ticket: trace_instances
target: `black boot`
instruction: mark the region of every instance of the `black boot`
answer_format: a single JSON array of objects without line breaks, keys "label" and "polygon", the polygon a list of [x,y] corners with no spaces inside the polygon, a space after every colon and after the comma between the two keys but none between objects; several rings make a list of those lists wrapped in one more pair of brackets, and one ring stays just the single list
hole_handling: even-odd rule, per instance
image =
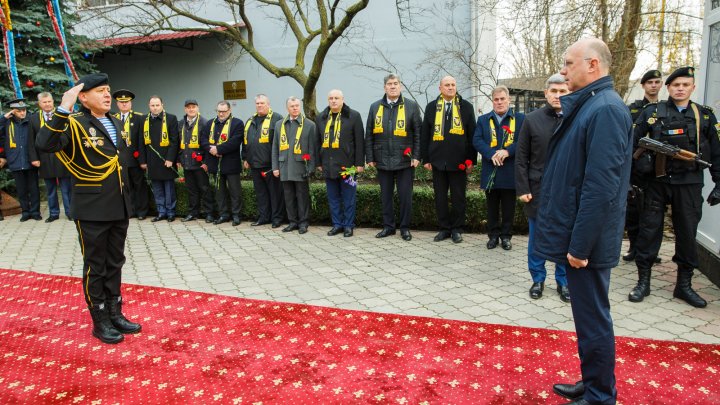
[{"label": "black boot", "polygon": [[93,326],[92,335],[101,340],[102,342],[112,344],[119,343],[125,338],[112,324],[110,320],[109,315],[105,307],[102,303],[100,307],[90,308],[89,309],[93,322]]},{"label": "black boot", "polygon": [[112,324],[117,330],[124,334],[133,334],[141,331],[141,324],[130,322],[122,313],[121,306],[122,308],[122,300],[120,296],[115,297],[111,297],[106,303],[108,307],[109,317]]},{"label": "black boot", "polygon": [[682,271],[678,270],[676,287],[675,287],[673,295],[676,298],[682,299],[692,306],[699,308],[704,308],[707,306],[707,302],[694,291],[691,286],[691,281],[693,274],[693,270],[687,271]]},{"label": "black boot", "polygon": [[633,288],[628,297],[629,301],[634,302],[642,302],[644,298],[650,294],[650,287],[651,269],[638,269],[638,281],[637,285]]}]

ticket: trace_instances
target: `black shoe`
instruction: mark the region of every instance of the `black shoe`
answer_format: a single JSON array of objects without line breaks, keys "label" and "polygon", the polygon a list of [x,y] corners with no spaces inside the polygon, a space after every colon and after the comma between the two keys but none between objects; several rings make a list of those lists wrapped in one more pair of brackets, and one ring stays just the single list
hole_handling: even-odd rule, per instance
[{"label": "black shoe", "polygon": [[45,223],[50,223],[54,221],[59,219],[59,216],[49,216],[45,221]]},{"label": "black shoe", "polygon": [[584,382],[580,381],[574,384],[557,384],[553,385],[553,392],[563,397],[575,401],[580,400],[584,397],[585,388],[583,383]]},{"label": "black shoe", "polygon": [[662,259],[658,256],[657,255],[654,261],[655,264],[660,264],[662,261]]},{"label": "black shoe", "polygon": [[110,320],[113,326],[122,334],[133,334],[141,331],[141,324],[130,322],[122,313],[122,302],[121,297],[111,297],[106,303],[107,308]]},{"label": "black shoe", "polygon": [[273,229],[277,228],[281,226],[281,222],[273,222],[271,226]]},{"label": "black shoe", "polygon": [[208,223],[214,223],[215,219],[214,216],[210,215],[207,215],[205,219],[205,222]]},{"label": "black shoe", "polygon": [[499,239],[497,238],[491,238],[487,243],[487,249],[494,249],[498,246],[499,242]]},{"label": "black shoe", "polygon": [[153,222],[158,222],[163,220],[167,220],[167,216],[163,215],[159,215],[155,217],[150,221]]},{"label": "black shoe", "polygon": [[167,217],[167,222],[174,222],[174,221],[176,217],[173,215],[171,215]]},{"label": "black shoe", "polygon": [[258,220],[256,221],[251,223],[250,225],[253,226],[260,226],[265,225],[271,223],[268,221],[264,221]]},{"label": "black shoe", "polygon": [[460,232],[454,231],[451,234],[451,236],[453,243],[461,243],[463,240],[462,234]]},{"label": "black shoe", "polygon": [[570,402],[568,402],[563,405],[590,405],[592,404],[583,398],[581,398]]},{"label": "black shoe", "polygon": [[232,225],[233,226],[237,226],[241,224],[241,220],[239,216],[233,216]]},{"label": "black shoe", "polygon": [[42,216],[38,214],[39,215],[33,215],[32,218],[33,219],[37,221],[38,221],[42,220]]},{"label": "black shoe", "polygon": [[409,230],[401,230],[400,232],[403,240],[408,241],[412,240],[412,236]]},{"label": "black shoe", "polygon": [[101,340],[102,342],[110,344],[115,344],[123,341],[124,337],[113,325],[110,320],[109,315],[106,308],[93,308],[89,310],[93,321],[93,326],[92,335]]},{"label": "black shoe", "polygon": [[704,308],[707,306],[707,302],[692,289],[691,280],[694,272],[678,271],[676,285],[673,293],[673,297],[683,300],[693,307],[700,308]]},{"label": "black shoe", "polygon": [[531,287],[529,291],[529,294],[532,299],[537,299],[541,298],[543,293],[544,287],[544,283],[545,282],[541,283],[534,282]]},{"label": "black shoe", "polygon": [[189,214],[180,221],[183,222],[187,222],[196,220],[198,217],[192,214]]},{"label": "black shoe", "polygon": [[558,285],[557,287],[557,291],[559,295],[561,300],[564,302],[570,302],[570,294],[568,286],[562,286]]},{"label": "black shoe", "polygon": [[343,236],[346,237],[352,237],[353,235],[353,228],[345,228],[344,231]]},{"label": "black shoe", "polygon": [[308,230],[307,226],[299,226],[298,231],[299,234],[304,234],[308,232]]},{"label": "black shoe", "polygon": [[226,216],[221,216],[213,222],[216,225],[228,222],[230,221],[230,218]]},{"label": "black shoe", "polygon": [[19,221],[21,222],[25,222],[29,220],[30,218],[30,216],[26,216],[25,215],[21,216],[21,217]]},{"label": "black shoe", "polygon": [[636,256],[636,250],[634,249],[630,249],[626,254],[622,256],[622,259],[625,261],[634,261]]},{"label": "black shoe", "polygon": [[291,232],[298,229],[298,225],[292,223],[290,224],[284,228],[283,228],[282,232]]},{"label": "black shoe", "polygon": [[328,236],[334,236],[342,232],[343,230],[343,228],[334,226],[327,233]]},{"label": "black shoe", "polygon": [[436,235],[433,240],[436,242],[439,242],[444,240],[450,237],[451,236],[450,232],[444,230],[439,232]]},{"label": "black shoe", "polygon": [[375,237],[378,238],[383,238],[388,236],[395,235],[396,231],[395,229],[389,228],[383,228],[383,230],[376,234]]},{"label": "black shoe", "polygon": [[501,241],[501,247],[505,250],[511,250],[512,246],[510,239],[504,238],[502,238]]}]

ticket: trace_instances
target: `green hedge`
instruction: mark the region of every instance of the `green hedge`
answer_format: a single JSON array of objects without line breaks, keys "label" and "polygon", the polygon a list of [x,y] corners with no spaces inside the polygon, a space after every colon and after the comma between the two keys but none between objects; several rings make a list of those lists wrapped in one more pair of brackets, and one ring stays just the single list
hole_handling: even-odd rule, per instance
[{"label": "green hedge", "polygon": [[[382,227],[381,203],[379,185],[359,183],[357,191],[356,222],[357,226],[372,227]],[[416,182],[413,192],[412,228],[433,230],[437,228],[434,200],[434,194],[432,186]],[[467,195],[467,210],[466,231],[484,232],[486,225],[486,213],[485,194],[479,190],[478,184],[469,183]],[[310,221],[312,225],[330,224],[330,217],[325,184],[321,180],[310,183],[311,215]],[[244,220],[255,220],[257,214],[256,203],[252,181],[248,180],[242,180],[242,214]],[[187,191],[184,183],[176,182],[177,202],[176,210],[178,215],[185,215],[187,211]],[[527,232],[528,227],[526,218],[522,209],[522,203],[517,201],[514,227],[516,232]],[[395,198],[396,216],[398,211],[397,193]]]}]

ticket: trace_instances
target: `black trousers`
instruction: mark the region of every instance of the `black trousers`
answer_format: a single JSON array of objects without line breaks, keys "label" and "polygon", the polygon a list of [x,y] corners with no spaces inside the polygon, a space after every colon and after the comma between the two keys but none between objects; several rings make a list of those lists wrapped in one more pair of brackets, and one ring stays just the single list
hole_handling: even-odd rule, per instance
[{"label": "black trousers", "polygon": [[33,167],[33,168],[25,170],[12,171],[12,174],[15,180],[19,201],[22,211],[22,217],[40,216],[40,203],[38,179],[38,169]]},{"label": "black trousers", "polygon": [[308,180],[298,182],[294,181],[282,181],[283,192],[286,209],[290,225],[297,224],[295,225],[307,227],[309,224],[309,208],[310,204],[309,185]]},{"label": "black trousers", "polygon": [[241,216],[242,198],[240,174],[232,174],[226,175],[222,174],[218,174],[216,178],[217,184],[216,196],[217,200],[219,215],[227,217]]},{"label": "black trousers", "polygon": [[703,200],[701,184],[673,185],[656,181],[649,181],[645,190],[645,204],[640,217],[640,229],[636,243],[637,254],[636,263],[638,269],[650,269],[655,261],[662,242],[664,224],[665,208],[666,204],[671,204],[671,215],[675,237],[675,254],[672,259],[678,266],[678,271],[692,272],[698,265],[698,259],[696,243],[697,228],[701,218]]},{"label": "black trousers", "polygon": [[[432,173],[433,177],[434,198],[439,228],[445,231],[454,231],[461,232],[465,224],[466,212],[466,192],[467,176],[464,171],[445,171],[433,169]],[[448,190],[450,194],[450,208],[448,204]]]},{"label": "black trousers", "polygon": [[487,219],[488,235],[491,240],[499,237],[503,239],[510,239],[512,235],[512,228],[514,219],[516,202],[516,195],[514,189],[493,189],[486,190],[487,210]]},{"label": "black trousers", "polygon": [[209,178],[207,172],[202,169],[196,169],[194,170],[185,170],[184,174],[188,192],[188,213],[197,216],[201,213],[205,215],[209,214],[213,215],[214,197],[213,193],[208,192],[210,187]]},{"label": "black trousers", "polygon": [[[283,196],[282,186],[280,180],[272,174],[269,167],[263,168],[251,168],[251,174],[256,198],[257,210],[258,210],[257,221],[263,222],[281,223],[286,215],[285,204]],[[265,177],[262,176],[263,171],[267,173]]]},{"label": "black trousers", "polygon": [[393,202],[393,196],[396,185],[399,202],[399,228],[402,230],[409,230],[411,220],[412,208],[412,196],[414,173],[414,168],[410,167],[404,169],[391,171],[377,169],[377,176],[380,186],[382,207],[383,223],[384,228],[396,229]]},{"label": "black trousers", "polygon": [[134,207],[134,214],[137,216],[148,216],[150,196],[149,198],[150,189],[147,182],[144,170],[139,167],[129,167],[128,170],[129,182],[129,186]]},{"label": "black trousers", "polygon": [[91,221],[75,220],[83,259],[83,292],[88,308],[96,308],[112,297],[120,296],[121,271],[125,261],[124,249],[129,220],[125,219],[114,221]]},{"label": "black trousers", "polygon": [[640,217],[641,207],[637,197],[628,197],[625,222],[625,229],[626,229],[630,245],[630,250],[636,249],[636,243],[640,228]]}]

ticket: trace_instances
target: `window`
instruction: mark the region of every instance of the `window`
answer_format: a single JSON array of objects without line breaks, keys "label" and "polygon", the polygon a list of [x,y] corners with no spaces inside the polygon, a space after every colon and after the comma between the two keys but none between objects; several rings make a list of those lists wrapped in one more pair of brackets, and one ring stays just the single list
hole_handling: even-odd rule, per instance
[{"label": "window", "polygon": [[79,8],[86,8],[99,7],[115,5],[121,4],[124,0],[79,0]]},{"label": "window", "polygon": [[720,7],[720,0],[712,0],[711,5],[711,10],[713,10],[719,7]]}]

